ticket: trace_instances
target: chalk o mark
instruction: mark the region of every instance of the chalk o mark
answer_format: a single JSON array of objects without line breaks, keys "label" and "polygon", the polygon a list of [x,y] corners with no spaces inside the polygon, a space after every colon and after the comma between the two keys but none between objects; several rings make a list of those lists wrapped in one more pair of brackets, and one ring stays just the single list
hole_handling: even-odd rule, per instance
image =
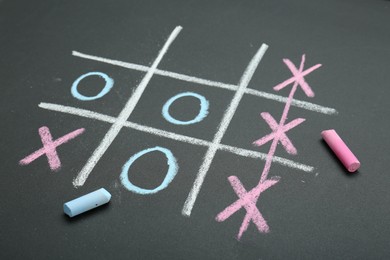
[{"label": "chalk o mark", "polygon": [[[209,103],[204,96],[198,94],[193,92],[183,92],[172,97],[165,103],[162,110],[162,114],[165,119],[169,122],[173,124],[180,125],[188,125],[197,123],[201,121],[206,117],[208,113]],[[186,121],[177,120],[170,115],[169,110],[170,106],[178,99],[184,97],[188,97],[188,96],[197,98],[200,102],[200,110],[198,114],[194,119]]]},{"label": "chalk o mark", "polygon": [[[176,159],[170,150],[162,147],[156,146],[156,147],[143,150],[137,153],[130,158],[123,167],[121,172],[120,177],[121,182],[126,189],[133,192],[144,195],[149,194],[153,194],[158,192],[166,188],[172,181],[176,175],[178,171],[178,165]],[[154,151],[158,151],[164,153],[167,159],[168,170],[166,176],[163,181],[159,186],[154,189],[144,189],[137,186],[131,183],[128,177],[130,167],[137,159],[146,154]]]},{"label": "chalk o mark", "polygon": [[[74,81],[71,88],[71,92],[73,96],[77,99],[84,101],[89,101],[98,99],[102,97],[108,93],[110,91],[113,86],[114,82],[115,81],[106,74],[101,72],[90,72],[82,75]],[[79,93],[78,88],[80,81],[87,77],[91,76],[95,76],[94,75],[102,77],[105,81],[105,85],[104,87],[97,95],[93,96],[86,96]]]}]

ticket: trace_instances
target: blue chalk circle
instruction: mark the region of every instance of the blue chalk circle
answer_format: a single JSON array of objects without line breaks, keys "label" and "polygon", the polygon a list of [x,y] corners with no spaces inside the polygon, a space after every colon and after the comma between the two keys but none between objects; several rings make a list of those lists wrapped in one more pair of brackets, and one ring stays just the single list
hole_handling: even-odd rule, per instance
[{"label": "blue chalk circle", "polygon": [[[204,96],[198,94],[193,92],[183,92],[172,97],[165,103],[162,110],[162,114],[165,119],[169,122],[173,124],[180,125],[188,125],[200,122],[201,121],[207,116],[209,107],[209,103]],[[191,120],[185,121],[178,120],[172,117],[169,113],[169,109],[173,102],[174,102],[178,99],[183,97],[187,97],[188,96],[194,97],[200,100],[200,110],[198,114],[195,118]]]},{"label": "blue chalk circle", "polygon": [[71,201],[67,202],[63,205],[64,213],[68,215],[69,217],[73,217],[90,210],[100,206],[109,202],[111,198],[111,194],[106,190],[103,188],[100,189],[82,196]]},{"label": "blue chalk circle", "polygon": [[[111,89],[113,86],[114,82],[115,81],[106,74],[101,72],[90,72],[81,76],[74,81],[71,88],[71,92],[73,96],[77,99],[84,101],[89,101],[98,99],[102,97],[108,93]],[[104,87],[97,95],[93,96],[86,96],[79,93],[78,88],[80,81],[87,77],[92,76],[96,76],[94,75],[102,77],[105,81],[105,85]]]},{"label": "blue chalk circle", "polygon": [[[158,192],[166,188],[174,178],[178,171],[178,165],[176,159],[173,155],[171,151],[167,149],[162,147],[156,146],[156,147],[143,150],[137,153],[130,158],[123,167],[120,175],[120,179],[122,184],[126,189],[135,193],[144,195],[149,194],[153,194]],[[153,151],[157,151],[161,152],[166,156],[167,160],[168,170],[165,177],[163,181],[157,188],[153,189],[144,189],[137,186],[131,183],[128,176],[130,167],[137,159],[144,155]]]}]

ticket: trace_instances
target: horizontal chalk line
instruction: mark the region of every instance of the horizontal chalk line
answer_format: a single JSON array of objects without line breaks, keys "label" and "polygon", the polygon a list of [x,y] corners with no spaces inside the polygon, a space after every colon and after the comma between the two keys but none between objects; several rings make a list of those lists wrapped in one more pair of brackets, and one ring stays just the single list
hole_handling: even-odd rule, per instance
[{"label": "horizontal chalk line", "polygon": [[[208,147],[214,144],[212,142],[171,132],[135,123],[126,121],[123,126],[140,131],[174,140],[196,145]],[[88,110],[73,107],[50,103],[41,102],[38,106],[44,109],[78,116],[109,123],[114,123],[117,118],[110,116]],[[257,159],[265,160],[267,155],[267,154],[222,144],[218,144],[218,150],[229,152],[240,156]],[[313,172],[314,167],[296,162],[280,157],[274,157],[273,161],[287,167],[307,172]]]},{"label": "horizontal chalk line", "polygon": [[[233,91],[237,91],[238,87],[237,85],[224,83],[200,78],[177,73],[158,69],[156,69],[154,73],[156,75],[164,76],[176,79],[193,83],[225,89]],[[110,59],[100,57],[82,53],[76,51],[72,51],[72,55],[80,58],[92,60],[105,63],[138,71],[147,72],[150,68],[147,66],[131,63]],[[304,101],[298,100],[293,100],[292,105],[301,108],[308,110],[325,114],[330,115],[338,114],[337,110],[333,108],[327,107]],[[283,103],[287,103],[287,97],[285,97],[249,88],[245,88],[245,94],[256,96],[275,101]]]}]

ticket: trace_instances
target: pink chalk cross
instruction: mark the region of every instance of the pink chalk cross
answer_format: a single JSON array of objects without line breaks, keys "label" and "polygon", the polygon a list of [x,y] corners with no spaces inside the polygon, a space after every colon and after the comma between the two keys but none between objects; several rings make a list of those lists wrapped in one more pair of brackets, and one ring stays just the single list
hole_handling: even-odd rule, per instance
[{"label": "pink chalk cross", "polygon": [[280,178],[278,177],[274,177],[259,183],[257,186],[248,192],[236,176],[230,176],[228,179],[236,194],[238,195],[239,199],[226,208],[216,216],[216,221],[220,222],[224,221],[240,209],[244,207],[247,212],[240,228],[237,238],[240,239],[242,235],[248,227],[251,220],[255,224],[259,232],[265,233],[269,233],[269,228],[267,223],[258,209],[256,205],[261,193],[277,183]]},{"label": "pink chalk cross", "polygon": [[38,130],[43,146],[42,148],[29,155],[20,161],[20,165],[27,165],[41,156],[45,154],[48,160],[49,165],[52,171],[56,171],[60,169],[61,163],[56,150],[57,147],[65,143],[83,133],[85,130],[83,127],[67,134],[53,141],[52,136],[50,132],[48,127],[44,126]]},{"label": "pink chalk cross", "polygon": [[274,138],[278,139],[281,143],[286,151],[290,154],[297,154],[297,150],[296,149],[290,140],[286,135],[285,133],[289,130],[297,126],[306,120],[302,118],[298,118],[292,121],[287,124],[279,126],[279,125],[276,121],[269,113],[265,112],[261,113],[261,115],[264,120],[265,120],[273,131],[272,133],[265,136],[253,142],[254,145],[259,146],[263,145],[268,142],[274,139]]},{"label": "pink chalk cross", "polygon": [[288,59],[283,60],[293,74],[293,77],[275,86],[274,90],[279,90],[284,88],[292,82],[293,86],[291,90],[286,103],[279,124],[269,113],[263,112],[261,115],[271,128],[273,132],[255,141],[253,144],[260,146],[272,140],[271,146],[267,156],[264,168],[257,186],[248,192],[236,176],[230,176],[228,179],[234,191],[238,195],[239,199],[232,203],[216,216],[216,221],[220,222],[224,221],[240,209],[245,207],[246,213],[238,234],[238,240],[247,229],[251,220],[255,224],[259,232],[268,233],[269,229],[268,225],[256,205],[261,193],[269,188],[279,182],[280,178],[276,177],[268,178],[268,176],[272,162],[279,141],[288,153],[296,155],[297,151],[290,140],[286,135],[287,131],[302,123],[306,119],[298,118],[285,125],[287,116],[292,103],[294,95],[299,85],[307,96],[313,97],[314,93],[304,79],[305,76],[321,66],[320,63],[304,71],[305,55],[302,55],[302,57],[299,69]]},{"label": "pink chalk cross", "polygon": [[279,84],[274,87],[274,90],[278,91],[282,89],[288,85],[292,83],[298,83],[301,87],[305,94],[309,97],[314,97],[314,93],[311,88],[307,83],[304,78],[304,76],[305,76],[322,66],[323,65],[319,64],[315,65],[304,71],[302,71],[302,65],[304,64],[305,60],[305,54],[303,54],[302,57],[301,64],[301,68],[298,70],[292,62],[288,59],[283,59],[283,61],[287,66],[289,68],[293,75],[291,78]]}]

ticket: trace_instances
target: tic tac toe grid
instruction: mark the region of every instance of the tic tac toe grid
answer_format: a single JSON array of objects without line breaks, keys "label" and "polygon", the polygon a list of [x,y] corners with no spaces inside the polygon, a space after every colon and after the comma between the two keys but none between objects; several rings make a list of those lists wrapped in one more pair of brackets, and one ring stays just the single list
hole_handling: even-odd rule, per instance
[{"label": "tic tac toe grid", "polygon": [[[182,214],[186,216],[190,216],[197,197],[210,166],[217,151],[221,150],[245,157],[266,160],[267,154],[259,152],[222,144],[221,141],[239,105],[243,95],[250,95],[284,103],[288,100],[285,97],[249,88],[248,87],[250,81],[268,48],[267,44],[262,44],[252,59],[249,63],[237,85],[224,83],[164,70],[158,69],[159,64],[168,50],[170,46],[182,29],[182,27],[177,26],[172,32],[154,61],[150,67],[138,64],[109,59],[73,51],[72,56],[113,65],[138,71],[145,72],[145,75],[128,100],[125,106],[117,117],[107,115],[88,110],[51,103],[40,103],[39,107],[48,110],[70,114],[103,122],[110,123],[111,127],[105,135],[100,143],[73,182],[75,187],[82,186],[85,182],[95,166],[123,127],[131,128],[140,131],[182,142],[207,147],[207,151],[204,157],[191,190],[183,207]],[[128,119],[136,106],[153,75],[157,75],[207,86],[219,88],[235,92],[233,97],[225,112],[214,136],[211,141],[183,135],[128,121]],[[291,105],[305,109],[328,115],[337,114],[337,112],[334,108],[326,107],[304,101],[297,100],[293,100]],[[307,172],[314,172],[314,167],[287,159],[285,158],[274,156],[272,161],[281,165]]]}]

